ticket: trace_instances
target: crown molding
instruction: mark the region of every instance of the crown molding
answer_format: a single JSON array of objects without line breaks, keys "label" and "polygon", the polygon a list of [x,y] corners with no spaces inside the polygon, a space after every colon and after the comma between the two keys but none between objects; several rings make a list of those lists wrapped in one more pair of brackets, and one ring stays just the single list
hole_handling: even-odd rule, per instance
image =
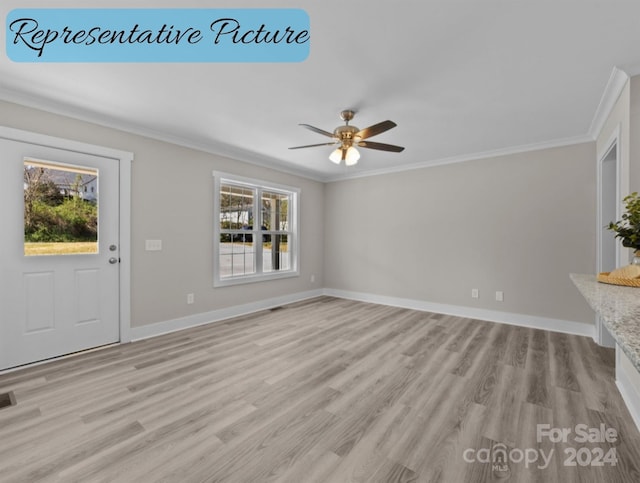
[{"label": "crown molding", "polygon": [[214,141],[203,143],[147,128],[93,112],[77,108],[41,97],[26,94],[0,85],[0,100],[40,110],[108,128],[176,145],[183,147],[248,163],[280,172],[321,182],[325,182],[325,178],[313,171],[289,165],[277,159],[237,147]]},{"label": "crown molding", "polygon": [[[207,142],[198,142],[170,134],[149,129],[138,125],[71,106],[42,97],[30,95],[19,91],[0,86],[0,99],[9,102],[109,128],[231,159],[323,183],[396,173],[482,159],[591,142],[595,139],[591,133],[584,135],[561,139],[467,154],[375,170],[360,171],[337,175],[327,175],[303,168],[294,166],[272,157],[215,141]],[[615,102],[628,76],[615,67],[599,106],[598,114],[603,106],[610,106],[608,111],[603,107],[604,119]],[[608,100],[613,96],[613,101]]]},{"label": "crown molding", "polygon": [[359,172],[353,172],[349,174],[325,178],[325,182],[334,182],[343,180],[390,174],[400,172],[427,168],[483,159],[541,150],[562,147],[595,141],[590,135],[581,135],[573,137],[510,147],[493,150],[462,155],[434,160],[375,170]]},{"label": "crown molding", "polygon": [[612,71],[594,115],[589,130],[589,135],[594,141],[598,138],[606,121],[619,97],[626,84],[629,79],[629,75],[615,66]]}]

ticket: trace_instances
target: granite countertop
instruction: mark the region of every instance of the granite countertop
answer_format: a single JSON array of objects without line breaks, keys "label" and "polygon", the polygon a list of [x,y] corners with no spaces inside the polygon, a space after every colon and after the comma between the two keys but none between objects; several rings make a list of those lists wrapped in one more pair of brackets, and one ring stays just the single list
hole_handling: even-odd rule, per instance
[{"label": "granite countertop", "polygon": [[598,282],[595,275],[570,274],[571,279],[594,311],[599,314],[604,324],[620,347],[634,365],[640,372],[640,288],[613,285]]}]

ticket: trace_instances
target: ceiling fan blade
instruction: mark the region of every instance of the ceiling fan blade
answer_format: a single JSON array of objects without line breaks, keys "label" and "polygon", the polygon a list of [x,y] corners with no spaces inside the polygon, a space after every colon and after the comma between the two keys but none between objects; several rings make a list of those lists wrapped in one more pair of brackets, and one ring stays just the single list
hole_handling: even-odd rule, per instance
[{"label": "ceiling fan blade", "polygon": [[332,146],[336,144],[337,144],[337,140],[336,142],[326,143],[315,144],[309,145],[298,146],[294,147],[290,147],[287,149],[297,149],[313,147],[326,146]]},{"label": "ceiling fan blade", "polygon": [[298,124],[310,130],[315,132],[332,138],[335,137],[334,134],[316,127],[306,124]]},{"label": "ceiling fan blade", "polygon": [[358,136],[362,139],[366,139],[373,136],[380,134],[397,126],[397,124],[389,120],[384,121],[363,129],[354,135]]},{"label": "ceiling fan blade", "polygon": [[357,145],[360,147],[393,152],[401,152],[406,148],[398,146],[384,143],[373,142],[369,141],[360,141]]}]

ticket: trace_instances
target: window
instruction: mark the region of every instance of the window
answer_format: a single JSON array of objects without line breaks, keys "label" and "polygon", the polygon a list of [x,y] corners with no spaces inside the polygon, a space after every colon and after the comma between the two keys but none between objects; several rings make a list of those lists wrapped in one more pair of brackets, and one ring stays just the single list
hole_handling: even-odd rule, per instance
[{"label": "window", "polygon": [[214,202],[215,209],[214,240],[214,286],[222,286],[295,276],[298,276],[298,211],[299,189],[214,172],[215,187]]},{"label": "window", "polygon": [[25,159],[23,170],[24,227],[24,256],[98,254],[98,224],[99,212],[97,195],[90,199],[83,195],[87,188],[86,183],[98,183],[99,171],[94,168],[68,165],[33,159]]}]

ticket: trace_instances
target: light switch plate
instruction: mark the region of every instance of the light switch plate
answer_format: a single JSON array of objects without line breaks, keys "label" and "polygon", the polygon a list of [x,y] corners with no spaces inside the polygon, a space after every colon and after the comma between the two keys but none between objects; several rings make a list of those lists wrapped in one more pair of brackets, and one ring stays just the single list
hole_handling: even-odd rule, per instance
[{"label": "light switch plate", "polygon": [[162,250],[162,240],[146,240],[145,243],[145,250],[148,251],[158,251]]}]

